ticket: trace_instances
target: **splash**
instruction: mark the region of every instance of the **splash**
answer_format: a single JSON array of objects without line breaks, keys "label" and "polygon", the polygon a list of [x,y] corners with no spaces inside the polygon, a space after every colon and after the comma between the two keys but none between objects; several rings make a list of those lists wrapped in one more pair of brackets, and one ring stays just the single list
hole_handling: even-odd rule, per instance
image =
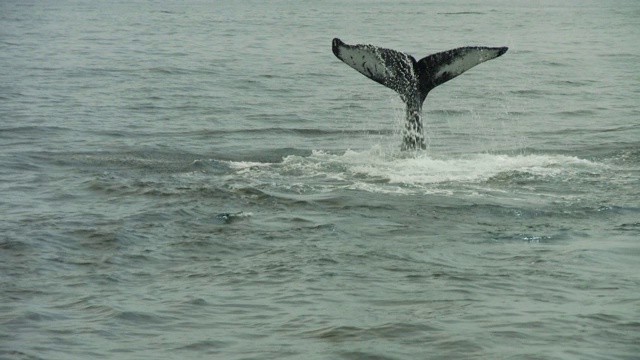
[{"label": "splash", "polygon": [[384,193],[400,193],[404,194],[432,192],[439,193],[448,192],[451,187],[479,184],[498,178],[519,180],[524,176],[542,180],[571,178],[584,171],[590,171],[603,165],[572,156],[535,154],[525,155],[475,154],[456,157],[437,157],[424,153],[385,152],[383,148],[375,146],[366,151],[348,150],[340,155],[323,151],[313,151],[310,156],[288,155],[279,163],[230,163],[229,167],[238,175],[253,183],[270,184],[280,188],[301,189],[300,184],[304,184],[306,191],[323,192],[341,189],[351,189]]}]

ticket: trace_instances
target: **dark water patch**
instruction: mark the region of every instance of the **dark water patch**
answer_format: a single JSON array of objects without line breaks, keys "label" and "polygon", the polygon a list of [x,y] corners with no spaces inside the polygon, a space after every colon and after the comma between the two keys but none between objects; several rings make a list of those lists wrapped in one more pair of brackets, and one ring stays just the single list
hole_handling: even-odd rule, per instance
[{"label": "dark water patch", "polygon": [[455,337],[452,339],[441,340],[434,343],[434,346],[436,346],[445,352],[459,352],[465,354],[469,354],[479,356],[482,354],[483,346],[474,341],[460,338],[456,339]]},{"label": "dark water patch", "polygon": [[621,231],[625,231],[640,232],[640,222],[635,222],[637,223],[624,223],[617,226],[616,227],[615,229]]},{"label": "dark water patch", "polygon": [[29,323],[47,323],[55,321],[59,321],[67,319],[67,317],[60,313],[55,313],[42,310],[36,311],[28,310],[23,312],[12,321],[15,323],[20,323],[24,322]]},{"label": "dark water patch", "polygon": [[568,87],[575,87],[592,86],[598,83],[594,80],[587,80],[565,79],[556,79],[552,81],[552,84],[559,86]]},{"label": "dark water patch", "polygon": [[538,89],[519,89],[517,90],[511,90],[510,93],[514,95],[521,96],[530,96],[535,97],[547,95],[549,94],[545,91]]},{"label": "dark water patch", "polygon": [[449,16],[464,15],[482,15],[487,14],[483,12],[469,11],[462,11],[460,12],[441,12],[437,14],[442,15]]},{"label": "dark water patch", "polygon": [[639,58],[640,58],[640,55],[636,53],[624,52],[609,52],[611,53],[602,54],[598,54],[595,56],[606,58],[608,59],[613,58],[621,58],[627,60],[635,60]]},{"label": "dark water patch", "polygon": [[554,115],[559,116],[569,116],[582,117],[593,116],[597,114],[597,112],[593,110],[587,109],[578,109],[574,110],[567,110],[554,113]]},{"label": "dark water patch", "polygon": [[87,189],[96,192],[103,193],[110,196],[150,195],[151,196],[168,196],[177,195],[180,193],[166,189],[163,190],[150,188],[152,185],[151,183],[134,179],[128,179],[108,174],[106,174],[86,182]]},{"label": "dark water patch", "polygon": [[238,256],[243,256],[261,251],[272,246],[269,238],[261,238],[269,232],[268,228],[260,228],[264,233],[255,230],[255,225],[242,223],[229,225],[217,223],[195,223],[191,221],[176,221],[175,226],[182,228],[189,226],[192,230],[190,237],[177,234],[169,241],[164,246],[172,250],[168,253],[159,252],[169,259],[184,261],[204,261],[208,265],[203,269],[199,268],[183,271],[179,276],[186,277],[208,277],[235,267],[223,261],[226,256],[233,259]]},{"label": "dark water patch", "polygon": [[578,316],[578,317],[586,320],[590,320],[598,323],[605,324],[613,324],[621,322],[623,318],[611,314],[601,313],[593,313],[595,314],[579,315]]},{"label": "dark water patch", "polygon": [[33,354],[33,352],[25,352],[18,350],[6,350],[0,349],[0,356],[2,356],[2,358],[18,360],[43,360],[44,358],[40,356]]},{"label": "dark water patch", "polygon": [[[154,67],[146,70],[147,71],[152,74],[156,74],[161,76],[164,75],[183,75],[195,73],[202,73],[198,71],[196,72],[192,71],[194,70],[176,67]],[[182,54],[185,55],[187,54]]]},{"label": "dark water patch", "polygon": [[146,327],[151,324],[162,325],[177,319],[171,316],[163,315],[159,315],[155,313],[148,312],[142,311],[119,311],[116,315],[112,316],[121,323],[138,325],[142,325]]},{"label": "dark water patch", "polygon": [[[24,99],[29,97],[28,93],[23,92],[16,89],[12,87],[0,85],[0,100],[7,101],[11,100],[12,101],[29,101]],[[15,115],[14,119],[19,119],[21,118]],[[1,135],[1,130],[0,133]]]},{"label": "dark water patch", "polygon": [[327,73],[313,72],[313,71],[311,72],[305,72],[305,76],[308,77],[313,78],[317,78],[328,79],[333,77],[331,74]]},{"label": "dark water patch", "polygon": [[190,298],[183,301],[182,300],[182,305],[191,306],[206,306],[211,304],[204,299],[202,298]]},{"label": "dark water patch", "polygon": [[[617,126],[606,128],[598,129],[598,131],[602,133],[613,132],[628,132],[633,131],[640,128],[640,124],[632,124],[634,125],[621,126]],[[606,109],[601,109],[604,110],[608,110]]]},{"label": "dark water patch", "polygon": [[569,67],[574,65],[567,63],[555,61],[546,60],[542,60],[541,62],[544,66],[555,67]]},{"label": "dark water patch", "polygon": [[78,246],[84,249],[102,251],[114,251],[119,250],[131,244],[130,239],[119,234],[119,225],[114,224],[108,227],[78,229],[69,232],[69,235],[77,239]]},{"label": "dark water patch", "polygon": [[4,237],[6,238],[0,239],[0,247],[4,252],[8,252],[21,253],[30,249],[32,247],[28,242],[15,239],[7,238],[7,234],[5,232]]},{"label": "dark water patch", "polygon": [[140,137],[144,137],[145,135],[146,134],[135,133],[135,134],[131,132],[123,130],[97,130],[93,132],[97,135],[100,135],[105,136],[111,138],[123,138]]},{"label": "dark water patch", "polygon": [[613,326],[621,330],[628,331],[632,331],[636,333],[640,330],[640,322],[634,322],[632,321],[630,322],[622,320],[620,322],[614,325]]},{"label": "dark water patch", "polygon": [[12,42],[7,40],[3,40],[1,41],[3,45],[12,46],[21,46],[24,44],[17,42]]},{"label": "dark water patch", "polygon": [[70,252],[66,252],[66,253],[54,256],[50,256],[46,258],[48,265],[50,265],[57,269],[69,269],[67,270],[82,268],[90,268],[95,266],[99,264],[101,260],[87,255],[83,256],[79,256]]},{"label": "dark water patch", "polygon": [[180,351],[189,351],[196,352],[199,354],[203,353],[208,354],[214,354],[220,352],[221,350],[234,344],[234,342],[225,341],[217,340],[201,340],[183,346],[177,347],[171,350]]},{"label": "dark water patch", "polygon": [[398,358],[395,356],[389,355],[389,356],[381,354],[376,351],[367,351],[363,350],[357,351],[350,350],[346,351],[339,351],[340,356],[339,358],[350,360],[363,360],[367,359],[376,360],[391,360]]},{"label": "dark water patch", "polygon": [[367,327],[345,326],[331,326],[305,332],[303,335],[305,336],[327,340],[334,342],[341,342],[350,341],[354,339],[361,341],[377,340],[399,338],[408,338],[420,336],[427,332],[438,331],[439,329],[426,324],[396,323],[390,323],[377,326]]},{"label": "dark water patch", "polygon": [[[331,101],[329,106],[327,108],[328,111],[333,112],[340,112],[347,111],[347,113],[351,117],[355,116],[355,114],[367,113],[370,112],[369,108],[362,104],[363,101],[352,102],[346,103],[340,102],[341,98],[337,98],[333,100],[335,101]],[[367,99],[365,100],[371,101],[371,99]]]},{"label": "dark water patch", "polygon": [[384,212],[390,212],[396,210],[396,205],[380,203],[370,200],[369,201],[360,203],[355,203],[352,201],[349,202],[340,207],[340,210],[347,211],[368,211],[375,212],[379,211]]}]

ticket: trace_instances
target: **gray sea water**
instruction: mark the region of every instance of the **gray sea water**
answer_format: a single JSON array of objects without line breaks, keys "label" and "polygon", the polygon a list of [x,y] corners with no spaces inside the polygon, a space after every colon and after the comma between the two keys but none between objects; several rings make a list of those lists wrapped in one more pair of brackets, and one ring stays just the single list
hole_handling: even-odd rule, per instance
[{"label": "gray sea water", "polygon": [[[640,359],[640,3],[636,0],[588,1],[257,1],[1,1],[0,10],[0,359]],[[500,58],[484,63],[431,92],[424,107],[429,150],[413,153],[400,152],[403,104],[394,92],[362,76],[332,56],[331,41],[336,36],[351,44],[370,43],[410,53],[417,57],[465,45],[507,46],[511,49]]]}]

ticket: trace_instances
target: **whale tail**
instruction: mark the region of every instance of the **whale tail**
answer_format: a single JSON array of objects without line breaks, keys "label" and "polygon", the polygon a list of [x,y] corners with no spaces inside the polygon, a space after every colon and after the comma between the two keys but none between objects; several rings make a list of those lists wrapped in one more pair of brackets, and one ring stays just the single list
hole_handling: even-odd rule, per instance
[{"label": "whale tail", "polygon": [[332,42],[332,51],[337,58],[369,78],[397,92],[406,104],[406,120],[403,138],[402,150],[424,149],[426,145],[424,137],[421,115],[422,105],[428,94],[432,89],[454,78],[480,63],[499,57],[507,51],[508,47],[462,47],[430,55],[425,57],[418,61],[412,56],[404,53],[371,45],[348,45],[339,39],[335,37]]}]

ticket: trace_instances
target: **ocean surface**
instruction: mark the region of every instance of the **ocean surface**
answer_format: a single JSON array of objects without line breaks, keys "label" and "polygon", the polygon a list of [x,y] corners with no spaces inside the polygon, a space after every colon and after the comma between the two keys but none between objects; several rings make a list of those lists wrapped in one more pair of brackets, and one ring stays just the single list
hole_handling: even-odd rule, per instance
[{"label": "ocean surface", "polygon": [[[640,359],[640,3],[636,0],[586,1],[308,1],[195,1],[1,1],[0,8],[0,359]],[[331,54],[331,41],[335,36],[350,44],[369,43],[421,56],[466,45],[509,46],[507,54],[474,68],[431,92],[423,108],[429,149],[417,152],[400,152],[404,106],[396,93],[360,75]]]}]

